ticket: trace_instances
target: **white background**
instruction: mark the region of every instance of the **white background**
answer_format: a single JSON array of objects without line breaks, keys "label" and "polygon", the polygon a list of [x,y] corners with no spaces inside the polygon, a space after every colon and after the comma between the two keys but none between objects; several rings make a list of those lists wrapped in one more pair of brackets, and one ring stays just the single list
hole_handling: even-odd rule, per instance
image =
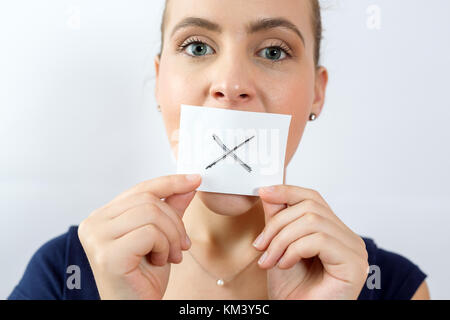
[{"label": "white background", "polygon": [[[6,298],[19,280],[32,254],[46,241],[67,231],[69,226],[77,224],[94,210],[140,181],[176,171],[161,119],[154,100],[153,59],[159,48],[162,1],[136,0],[132,1],[2,0],[0,6],[0,298]],[[359,0],[325,1],[324,20],[323,64],[329,69],[330,79],[325,108],[321,117],[308,125],[298,150],[287,171],[287,183],[318,190],[339,217],[359,235],[373,238],[379,246],[404,255],[420,266],[427,275],[432,298],[449,299],[450,239],[450,173],[449,130],[450,110],[448,80],[450,69],[449,21],[450,2],[446,0]],[[379,29],[367,24],[371,14],[366,11],[373,4],[381,12],[381,24]]]}]

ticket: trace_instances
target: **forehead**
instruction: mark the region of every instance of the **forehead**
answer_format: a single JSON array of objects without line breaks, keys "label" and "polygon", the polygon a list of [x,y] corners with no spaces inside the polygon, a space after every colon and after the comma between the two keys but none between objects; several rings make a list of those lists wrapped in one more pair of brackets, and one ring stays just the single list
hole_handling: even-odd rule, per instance
[{"label": "forehead", "polygon": [[291,22],[301,30],[306,41],[313,41],[311,18],[311,7],[310,0],[210,0],[170,0],[167,4],[165,27],[165,33],[170,34],[177,23],[187,17],[197,17],[206,19],[212,21],[221,26],[224,32],[231,32],[242,33],[250,22],[263,18],[284,18]]}]

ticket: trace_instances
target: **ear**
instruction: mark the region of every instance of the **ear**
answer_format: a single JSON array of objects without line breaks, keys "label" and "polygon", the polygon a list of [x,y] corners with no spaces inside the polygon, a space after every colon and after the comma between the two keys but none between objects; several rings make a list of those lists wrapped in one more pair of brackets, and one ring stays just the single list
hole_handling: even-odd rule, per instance
[{"label": "ear", "polygon": [[156,55],[154,59],[155,73],[155,95],[157,103],[159,104],[159,92],[158,88],[159,78],[160,57],[159,55]]},{"label": "ear", "polygon": [[317,117],[318,116],[319,116],[322,110],[325,100],[325,96],[328,80],[328,72],[326,68],[322,66],[320,66],[316,69],[315,84],[315,96],[312,107],[312,113],[315,113]]}]

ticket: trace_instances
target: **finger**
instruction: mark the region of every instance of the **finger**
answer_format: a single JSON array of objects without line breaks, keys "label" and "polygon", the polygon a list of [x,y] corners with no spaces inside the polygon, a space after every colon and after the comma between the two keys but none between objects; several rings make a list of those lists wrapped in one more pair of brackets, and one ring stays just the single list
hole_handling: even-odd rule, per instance
[{"label": "finger", "polygon": [[182,218],[186,209],[192,200],[196,193],[196,191],[192,191],[187,193],[181,194],[177,194],[170,196],[165,199],[165,202],[172,208],[173,208],[180,218]]},{"label": "finger", "polygon": [[146,203],[138,207],[132,208],[125,213],[112,220],[108,221],[108,225],[107,227],[110,231],[112,239],[120,238],[126,234],[142,227],[148,224],[156,225],[166,236],[170,244],[169,257],[171,261],[176,263],[181,262],[182,258],[181,249],[181,245],[182,236],[178,231],[172,219],[155,204],[150,204]]},{"label": "finger", "polygon": [[271,268],[276,265],[290,244],[301,238],[310,234],[321,232],[332,236],[342,242],[357,254],[361,253],[361,248],[360,243],[355,236],[344,231],[333,222],[317,214],[311,213],[306,213],[306,214],[290,223],[285,227],[272,239],[268,239],[267,257],[264,262],[264,268]]},{"label": "finger", "polygon": [[277,214],[288,207],[287,206],[286,204],[275,204],[267,202],[261,199],[263,206],[265,221],[266,224]]},{"label": "finger", "polygon": [[259,194],[262,199],[267,202],[275,204],[286,204],[290,206],[294,205],[304,200],[309,199],[316,201],[324,206],[329,208],[327,203],[317,191],[310,189],[289,185],[277,185],[259,189]]},{"label": "finger", "polygon": [[281,269],[289,269],[302,259],[318,256],[326,272],[330,275],[342,281],[351,282],[360,281],[362,275],[367,274],[367,262],[361,257],[356,254],[349,248],[340,241],[332,236],[321,232],[308,235],[297,240],[290,244],[278,266]]},{"label": "finger", "polygon": [[116,217],[130,209],[147,203],[153,203],[160,199],[155,196],[149,192],[141,192],[139,193],[134,193],[122,198],[113,201],[106,205],[102,209],[103,213],[107,218],[112,219],[116,218]]},{"label": "finger", "polygon": [[[177,213],[173,207],[169,205],[166,201],[162,200],[157,200],[155,203],[166,213],[173,222],[175,225],[179,233],[181,238],[181,242],[183,250],[188,250],[191,244],[191,243],[189,238],[183,221],[179,214]],[[183,212],[182,217],[184,214]]]},{"label": "finger", "polygon": [[[182,240],[182,245],[183,249],[187,249],[190,247],[190,243],[186,239],[187,235],[184,224],[177,213],[169,205],[152,194],[148,192],[143,192],[129,195],[127,198],[122,198],[112,205],[111,203],[110,207],[104,209],[105,213],[104,213],[108,218],[112,219],[116,218],[131,209],[141,206],[145,204],[155,204],[169,216],[175,224],[178,231]],[[185,197],[190,197],[190,195],[185,195]],[[182,197],[184,195],[179,195]],[[175,198],[175,202],[177,201]]]},{"label": "finger", "polygon": [[151,253],[150,260],[151,263],[158,266],[162,266],[166,265],[169,252],[169,241],[161,230],[156,226],[152,224],[148,224],[131,232],[126,234],[113,242],[112,254],[110,258],[114,265],[115,269],[123,274],[132,270],[141,260],[145,256]]},{"label": "finger", "polygon": [[[266,245],[268,245],[273,237],[282,229],[290,223],[309,212],[314,212],[325,218],[329,219],[337,224],[341,228],[347,232],[352,233],[354,232],[346,226],[336,215],[327,208],[316,202],[308,199],[275,213],[267,222],[261,234],[261,238],[256,238],[260,241],[254,246],[258,249],[264,249]],[[263,205],[265,212],[270,209],[271,206],[281,206],[277,204],[270,204],[263,201]],[[264,213],[270,215],[272,212]],[[279,209],[277,207],[274,211]]]},{"label": "finger", "polygon": [[145,181],[140,183],[116,197],[117,200],[128,196],[134,193],[149,192],[159,198],[165,198],[170,196],[174,194],[180,194],[187,193],[196,189],[201,183],[201,176],[197,174],[192,175],[178,174],[173,174],[175,175],[170,175],[158,177],[150,180]]}]

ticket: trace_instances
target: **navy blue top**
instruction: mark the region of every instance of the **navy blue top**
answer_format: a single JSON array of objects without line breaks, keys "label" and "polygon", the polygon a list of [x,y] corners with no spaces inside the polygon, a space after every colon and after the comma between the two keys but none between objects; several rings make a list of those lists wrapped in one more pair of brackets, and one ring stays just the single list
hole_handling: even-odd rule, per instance
[{"label": "navy blue top", "polygon": [[[43,244],[34,254],[29,262],[21,279],[7,299],[61,300],[95,300],[100,299],[93,274],[83,248],[79,240],[77,230],[79,226],[71,226],[67,232],[56,237]],[[378,286],[374,278],[377,272],[372,269],[368,276],[368,280],[360,293],[358,300],[371,300],[382,299],[409,300],[427,276],[418,266],[403,256],[378,247],[372,239],[361,237],[365,242],[368,254],[368,262],[370,266],[375,265],[379,267],[378,273],[380,281]],[[80,269],[80,289],[73,288],[73,279],[74,271],[67,268],[72,265],[77,265]],[[71,284],[71,290],[67,284],[68,276]]]}]

